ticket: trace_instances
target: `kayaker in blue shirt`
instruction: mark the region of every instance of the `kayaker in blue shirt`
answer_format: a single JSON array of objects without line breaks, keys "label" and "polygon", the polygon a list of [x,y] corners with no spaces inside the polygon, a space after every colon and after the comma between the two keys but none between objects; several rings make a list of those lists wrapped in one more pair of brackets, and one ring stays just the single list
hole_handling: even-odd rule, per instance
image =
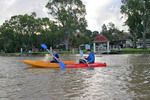
[{"label": "kayaker in blue shirt", "polygon": [[[60,62],[59,55],[58,55],[57,50],[53,50],[53,54],[54,56],[52,61],[50,61],[51,63],[58,63],[58,61],[56,59],[57,58]],[[55,58],[56,57],[56,58]]]},{"label": "kayaker in blue shirt", "polygon": [[[86,59],[88,63],[94,63],[95,61],[95,57],[93,53],[92,54],[91,49],[88,49],[87,52],[89,55],[87,58],[84,59]],[[86,63],[86,61],[82,59],[79,59],[79,63]]]},{"label": "kayaker in blue shirt", "polygon": [[89,55],[87,58],[85,58],[88,62],[89,63],[94,63],[95,61],[95,57],[93,53],[92,54],[91,49],[88,49],[87,52]]}]

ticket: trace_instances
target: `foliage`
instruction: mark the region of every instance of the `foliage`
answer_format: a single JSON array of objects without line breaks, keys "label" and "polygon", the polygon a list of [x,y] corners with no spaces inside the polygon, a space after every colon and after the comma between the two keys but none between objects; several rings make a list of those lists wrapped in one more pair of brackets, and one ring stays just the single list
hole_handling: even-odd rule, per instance
[{"label": "foliage", "polygon": [[146,39],[146,35],[148,27],[148,26],[150,19],[150,0],[122,0],[123,5],[121,7],[121,12],[126,15],[127,15],[126,25],[128,25],[130,29],[130,31],[133,35],[134,36],[134,40],[136,39],[136,35],[138,32],[142,34],[143,38],[143,46],[145,50],[146,48],[146,42],[145,44]]},{"label": "foliage", "polygon": [[49,10],[49,14],[50,14],[55,18],[53,19],[57,20],[57,24],[58,24],[62,27],[60,28],[62,35],[63,33],[64,38],[66,41],[66,50],[68,50],[68,42],[70,38],[70,35],[74,33],[76,33],[77,30],[81,31],[79,32],[84,32],[85,29],[87,25],[87,23],[85,19],[86,12],[85,7],[85,6],[82,2],[81,0],[49,0],[49,1],[46,6],[48,9]]},{"label": "foliage", "polygon": [[20,51],[20,48],[22,48],[27,51],[30,49],[35,48],[40,48],[40,44],[43,43],[47,44],[48,46],[52,46],[57,44],[60,42],[58,38],[56,39],[54,39],[60,35],[57,33],[56,33],[58,29],[57,29],[58,27],[54,22],[49,20],[49,18],[40,18],[36,19],[35,17],[36,13],[32,13],[31,15],[26,15],[28,14],[22,15],[20,15],[12,16],[10,20],[4,21],[6,22],[2,24],[0,28],[0,41],[3,41],[1,49],[5,50],[5,52],[15,52]]},{"label": "foliage", "polygon": [[114,41],[120,38],[118,36],[124,32],[122,31],[120,31],[120,30],[116,28],[114,23],[110,22],[107,26],[104,24],[103,23],[102,30],[102,34],[107,37],[110,41]]},{"label": "foliage", "polygon": [[81,35],[78,42],[80,43],[78,44],[88,44],[89,42],[89,37],[85,36],[86,35]]}]

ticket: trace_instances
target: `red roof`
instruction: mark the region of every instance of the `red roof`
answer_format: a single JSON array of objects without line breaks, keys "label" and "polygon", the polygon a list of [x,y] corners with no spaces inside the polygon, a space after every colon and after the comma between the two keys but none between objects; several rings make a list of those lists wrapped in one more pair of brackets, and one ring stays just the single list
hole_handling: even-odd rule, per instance
[{"label": "red roof", "polygon": [[94,40],[94,42],[101,42],[99,41],[104,42],[109,41],[109,39],[107,37],[103,36],[97,36]]},{"label": "red roof", "polygon": [[[62,43],[61,41],[61,44],[65,44],[66,40],[65,39]],[[72,43],[73,42],[68,42],[68,45],[71,45]]]}]

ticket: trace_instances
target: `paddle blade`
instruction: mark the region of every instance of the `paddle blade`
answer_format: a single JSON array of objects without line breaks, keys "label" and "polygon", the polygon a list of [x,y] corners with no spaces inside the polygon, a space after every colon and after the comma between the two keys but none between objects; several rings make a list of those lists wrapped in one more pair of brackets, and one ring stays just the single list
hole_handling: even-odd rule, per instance
[{"label": "paddle blade", "polygon": [[47,49],[47,46],[45,44],[41,44],[41,46],[45,49]]},{"label": "paddle blade", "polygon": [[66,68],[66,66],[63,62],[59,62],[60,67],[62,68]]},{"label": "paddle blade", "polygon": [[79,56],[83,56],[83,53],[81,49],[79,54],[81,55]]}]

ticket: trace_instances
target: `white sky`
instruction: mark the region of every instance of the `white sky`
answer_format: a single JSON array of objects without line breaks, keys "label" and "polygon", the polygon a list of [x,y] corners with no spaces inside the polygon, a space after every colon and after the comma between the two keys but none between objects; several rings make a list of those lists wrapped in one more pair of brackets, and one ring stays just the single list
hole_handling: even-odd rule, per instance
[{"label": "white sky", "polygon": [[[88,29],[92,30],[93,31],[99,31],[100,33],[102,25],[104,24],[108,25],[109,22],[113,22],[118,29],[127,31],[127,26],[122,26],[124,21],[121,17],[122,16],[120,12],[121,0],[82,0],[85,5],[86,5],[86,9],[87,13],[86,17],[88,24]],[[0,13],[0,24],[1,26],[4,21],[5,23],[5,20],[9,20],[11,16],[17,15],[19,14],[23,14],[21,15],[28,13],[26,14],[31,14],[31,12],[36,12],[38,17],[46,17],[50,16],[46,13],[48,12],[47,8],[45,8],[46,3],[47,5],[48,0],[0,0],[0,8],[1,6]]]}]

